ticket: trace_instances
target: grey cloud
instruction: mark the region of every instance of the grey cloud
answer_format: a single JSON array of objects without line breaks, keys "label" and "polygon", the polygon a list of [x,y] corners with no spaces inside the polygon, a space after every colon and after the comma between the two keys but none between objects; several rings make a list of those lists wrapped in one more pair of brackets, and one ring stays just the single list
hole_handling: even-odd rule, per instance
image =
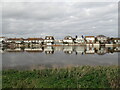
[{"label": "grey cloud", "polygon": [[3,25],[2,23],[3,29],[3,35],[10,37],[43,37],[46,35],[53,35],[57,38],[62,38],[67,35],[71,35],[72,36],[84,34],[85,35],[92,35],[105,34],[105,35],[117,37],[118,32],[117,19],[118,21],[117,13],[118,15],[117,8],[117,3],[108,3],[110,2],[103,3],[97,2],[92,3],[94,2],[87,3],[89,2],[84,3],[78,2],[80,3],[56,2],[48,3],[43,2],[35,3],[29,3],[25,2],[27,3],[4,3],[3,6]]}]

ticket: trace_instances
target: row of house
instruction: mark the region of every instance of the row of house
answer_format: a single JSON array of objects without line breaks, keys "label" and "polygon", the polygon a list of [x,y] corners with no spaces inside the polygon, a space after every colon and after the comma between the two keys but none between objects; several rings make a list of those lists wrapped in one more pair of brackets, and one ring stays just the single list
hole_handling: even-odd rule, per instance
[{"label": "row of house", "polygon": [[75,36],[75,38],[74,38],[71,36],[67,36],[62,40],[57,40],[52,36],[46,36],[45,39],[41,38],[26,38],[28,39],[20,38],[12,38],[0,37],[0,41],[1,43],[4,42],[9,43],[24,44],[28,43],[33,44],[48,45],[67,45],[82,44],[92,44],[96,43],[101,44],[120,44],[120,38],[110,38],[103,35],[99,35],[95,37],[96,36],[85,36],[85,38],[82,34],[82,36]]}]

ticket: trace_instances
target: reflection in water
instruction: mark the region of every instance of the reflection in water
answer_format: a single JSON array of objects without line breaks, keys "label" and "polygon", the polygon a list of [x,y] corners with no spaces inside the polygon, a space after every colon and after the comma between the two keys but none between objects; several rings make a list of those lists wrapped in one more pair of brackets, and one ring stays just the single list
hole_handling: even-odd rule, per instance
[{"label": "reflection in water", "polygon": [[51,46],[47,46],[45,47],[39,47],[25,48],[2,48],[0,49],[2,53],[9,52],[36,52],[40,53],[44,52],[46,54],[53,54],[57,51],[62,51],[66,54],[71,54],[75,53],[77,55],[82,54],[80,55],[89,54],[95,54],[95,53],[99,55],[103,55],[107,53],[109,53],[120,52],[120,47],[107,47],[103,46],[99,47],[92,47],[78,46],[53,46],[55,47]]},{"label": "reflection in water", "polygon": [[[47,47],[42,47],[36,48],[38,47],[26,48],[1,48],[0,50],[2,54],[2,59],[3,69],[37,69],[45,67],[49,67],[50,68],[55,66],[58,67],[62,67],[72,65],[72,66],[81,65],[117,65],[118,63],[118,54],[120,52],[120,47],[103,47],[105,46],[99,47],[94,47],[76,46],[53,46],[55,47],[51,46],[45,46]],[[117,53],[115,52],[119,52]]]},{"label": "reflection in water", "polygon": [[45,54],[53,54],[54,52],[54,48],[49,46],[47,47],[45,47],[44,50]]}]

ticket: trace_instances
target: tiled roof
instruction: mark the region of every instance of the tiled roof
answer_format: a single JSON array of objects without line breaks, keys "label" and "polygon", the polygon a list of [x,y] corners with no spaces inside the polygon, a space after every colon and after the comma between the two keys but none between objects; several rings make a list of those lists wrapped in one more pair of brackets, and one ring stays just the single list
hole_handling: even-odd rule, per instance
[{"label": "tiled roof", "polygon": [[67,36],[63,39],[65,40],[69,40],[73,39],[72,36]]},{"label": "tiled roof", "polygon": [[52,36],[45,36],[48,37],[54,37]]},{"label": "tiled roof", "polygon": [[1,38],[6,38],[4,37],[0,37]]},{"label": "tiled roof", "polygon": [[89,38],[93,37],[94,39],[94,36],[85,36],[85,38]]},{"label": "tiled roof", "polygon": [[96,36],[99,37],[105,37],[107,36],[101,35]]},{"label": "tiled roof", "polygon": [[29,38],[25,39],[21,38],[9,38],[6,40],[43,40],[43,38]]},{"label": "tiled roof", "polygon": [[49,40],[54,40],[54,37],[52,36],[47,36],[46,35],[45,40],[48,40],[49,37]]},{"label": "tiled roof", "polygon": [[29,38],[27,39],[23,39],[26,40],[43,40],[43,38]]},{"label": "tiled roof", "polygon": [[120,40],[120,38],[112,38],[112,40]]},{"label": "tiled roof", "polygon": [[6,40],[23,40],[23,38],[9,38]]}]

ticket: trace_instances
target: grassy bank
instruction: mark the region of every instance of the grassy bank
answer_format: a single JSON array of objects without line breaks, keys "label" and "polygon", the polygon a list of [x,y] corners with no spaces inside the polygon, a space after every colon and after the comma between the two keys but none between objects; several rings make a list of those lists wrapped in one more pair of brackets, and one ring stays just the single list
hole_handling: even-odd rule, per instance
[{"label": "grassy bank", "polygon": [[35,70],[23,71],[11,70],[7,70],[3,71],[3,88],[38,88],[117,88],[119,87],[118,82],[118,67],[116,66],[94,66],[96,67],[88,66],[81,66],[77,67],[62,68],[56,69],[58,68],[51,69]]}]

